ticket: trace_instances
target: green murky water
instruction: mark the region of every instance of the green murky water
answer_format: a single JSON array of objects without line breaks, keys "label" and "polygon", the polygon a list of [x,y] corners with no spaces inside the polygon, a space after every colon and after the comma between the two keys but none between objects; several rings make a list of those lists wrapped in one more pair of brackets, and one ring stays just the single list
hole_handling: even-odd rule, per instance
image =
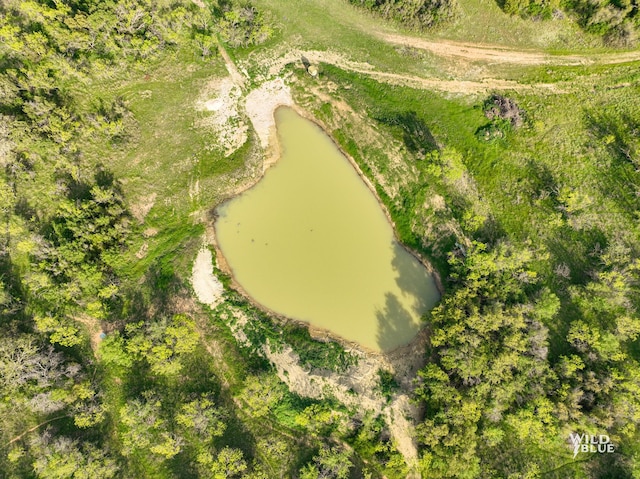
[{"label": "green murky water", "polygon": [[372,349],[386,351],[409,342],[420,328],[420,316],[434,305],[439,296],[433,277],[419,262],[396,242],[391,228],[375,198],[346,159],[322,130],[290,109],[280,108],[276,113],[276,122],[282,150],[281,157],[256,186],[219,207],[215,228],[219,245],[236,279],[255,300],[270,309],[289,317],[305,321]]}]

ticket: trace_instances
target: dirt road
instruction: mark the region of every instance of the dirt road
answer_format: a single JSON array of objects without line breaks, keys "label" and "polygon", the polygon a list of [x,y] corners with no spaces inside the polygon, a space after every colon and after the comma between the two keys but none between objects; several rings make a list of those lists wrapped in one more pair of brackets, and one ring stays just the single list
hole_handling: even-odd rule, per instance
[{"label": "dirt road", "polygon": [[444,57],[452,57],[469,61],[483,61],[498,64],[515,64],[532,66],[539,65],[566,65],[564,66],[599,64],[616,64],[640,60],[640,51],[583,55],[552,55],[533,50],[518,50],[500,46],[474,43],[461,43],[444,40],[435,40],[431,41],[416,37],[390,34],[379,34],[378,37],[389,43],[426,50],[436,55]]}]

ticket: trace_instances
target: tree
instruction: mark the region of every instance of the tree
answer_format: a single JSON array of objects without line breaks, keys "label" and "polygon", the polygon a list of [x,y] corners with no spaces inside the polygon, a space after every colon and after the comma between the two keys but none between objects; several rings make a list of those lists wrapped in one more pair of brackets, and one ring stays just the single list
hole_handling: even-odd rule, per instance
[{"label": "tree", "polygon": [[81,445],[77,442],[64,437],[52,439],[47,433],[36,440],[33,449],[36,456],[33,466],[38,478],[45,479],[108,479],[116,477],[119,469],[115,459],[109,456],[106,451],[97,448],[88,442]]},{"label": "tree", "polygon": [[313,462],[303,467],[300,472],[300,479],[347,479],[349,476],[349,472],[353,464],[350,459],[350,455],[348,451],[335,447],[330,447],[323,445],[320,450],[318,455],[313,458]]},{"label": "tree", "polygon": [[245,381],[245,386],[240,395],[240,399],[246,403],[251,410],[251,415],[256,418],[262,418],[268,415],[281,401],[286,391],[284,384],[280,382],[277,376],[273,374],[259,376],[248,376]]},{"label": "tree", "polygon": [[426,29],[434,27],[439,24],[451,20],[455,15],[457,7],[457,3],[451,0],[350,0],[351,3],[365,7],[386,17],[397,21],[411,28],[420,29]]},{"label": "tree", "polygon": [[482,473],[477,447],[487,441],[501,443],[507,420],[526,404],[541,401],[554,377],[547,364],[547,329],[540,321],[552,319],[558,309],[557,299],[548,291],[542,291],[534,302],[528,299],[524,288],[536,281],[536,273],[527,267],[533,256],[530,251],[518,249],[503,243],[491,250],[476,242],[464,257],[451,256],[452,276],[458,287],[431,312],[431,334],[429,348],[434,361],[419,372],[420,381],[415,394],[425,402],[427,414],[424,422],[417,427],[417,440],[426,447],[421,462],[424,474],[430,477],[476,477]]},{"label": "tree", "polygon": [[183,441],[180,437],[168,430],[166,421],[161,416],[161,403],[151,392],[143,393],[145,400],[136,399],[128,401],[119,411],[121,423],[125,426],[121,434],[121,438],[123,445],[123,454],[131,455],[137,452],[144,452],[149,451],[168,460],[180,452]]},{"label": "tree", "polygon": [[227,426],[223,421],[224,416],[211,399],[203,395],[199,398],[182,405],[180,411],[176,417],[176,422],[185,428],[185,433],[195,433],[199,441],[209,442],[215,437],[219,437],[223,435]]},{"label": "tree", "polygon": [[198,457],[198,461],[204,468],[215,479],[219,479],[236,478],[241,476],[246,471],[248,467],[243,457],[242,451],[224,446],[217,454],[215,458],[210,452],[201,452]]},{"label": "tree", "polygon": [[218,23],[218,31],[223,41],[233,47],[246,47],[252,45],[257,45],[263,43],[270,38],[273,33],[272,29],[266,22],[261,13],[249,2],[244,5],[236,5],[224,12],[223,16]]},{"label": "tree", "polygon": [[199,337],[193,319],[185,315],[179,314],[169,320],[163,317],[157,319],[153,322],[143,322],[129,323],[122,333],[113,333],[104,343],[101,347],[104,361],[121,367],[130,368],[137,362],[146,361],[154,374],[167,377],[175,377],[182,369],[183,358],[194,352],[199,342]]}]

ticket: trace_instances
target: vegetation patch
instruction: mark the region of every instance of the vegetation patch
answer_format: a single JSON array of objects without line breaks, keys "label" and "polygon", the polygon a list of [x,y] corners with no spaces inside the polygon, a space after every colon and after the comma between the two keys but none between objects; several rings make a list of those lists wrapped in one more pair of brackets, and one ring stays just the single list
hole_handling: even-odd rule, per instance
[{"label": "vegetation patch", "polygon": [[350,353],[346,352],[342,346],[336,342],[330,341],[319,341],[311,338],[308,328],[291,322],[283,327],[283,338],[294,350],[299,356],[302,365],[312,368],[327,369],[339,373],[344,373],[352,366],[357,364],[357,356]]},{"label": "vegetation patch", "polygon": [[453,0],[348,0],[353,4],[358,5],[371,10],[387,18],[392,19],[411,28],[420,29],[426,29],[434,27],[444,22],[452,20],[455,16],[457,12],[457,3]]},{"label": "vegetation patch", "polygon": [[601,36],[609,45],[626,46],[633,46],[637,43],[639,26],[637,11],[638,6],[633,2],[596,2],[585,0],[497,0],[500,7],[507,13],[520,15],[526,18],[533,18],[537,20],[561,19],[565,13],[575,18],[578,24],[587,31]]},{"label": "vegetation patch", "polygon": [[[624,426],[630,419],[613,395],[638,401],[626,394],[638,371],[636,340],[619,332],[616,314],[637,318],[633,293],[638,243],[637,229],[630,215],[637,210],[637,202],[625,193],[634,190],[639,172],[632,172],[637,150],[635,100],[631,90],[601,88],[599,94],[576,88],[576,97],[497,93],[482,108],[456,98],[443,98],[422,91],[378,84],[362,75],[347,73],[326,65],[323,73],[338,85],[337,94],[355,109],[378,119],[381,111],[413,108],[443,147],[420,160],[409,154],[402,160],[416,167],[415,182],[386,171],[384,181],[396,186],[396,196],[386,192],[372,169],[363,168],[396,221],[419,239],[441,222],[453,221],[457,228],[456,243],[448,246],[445,291],[441,304],[429,314],[429,363],[419,374],[420,382],[415,394],[425,403],[427,414],[416,435],[422,448],[421,463],[427,477],[482,477],[529,470],[517,462],[536,463],[548,475],[572,459],[564,444],[563,431],[590,427],[606,430],[628,451],[636,449],[636,434]],[[625,459],[592,457],[588,463],[573,463],[565,467],[576,477],[596,477],[602,467],[613,467],[623,478],[637,467]],[[346,144],[359,164],[372,165],[373,153],[342,129],[337,140]],[[486,124],[485,107],[494,122],[509,132],[498,141],[479,141],[475,133]],[[429,228],[420,231],[425,213],[433,211],[436,195],[446,198],[447,206],[429,218]],[[511,441],[533,441],[542,448],[519,453],[507,446]],[[490,453],[497,447],[512,451],[519,459],[508,460],[506,452],[496,459]],[[568,454],[562,459],[553,459],[539,451],[551,449]],[[383,125],[390,137],[402,142],[394,125]],[[611,384],[613,368],[626,373]],[[603,387],[588,385],[587,375]],[[555,385],[567,382],[564,394]],[[454,437],[464,438],[457,447]],[[529,127],[516,128],[512,121]]]},{"label": "vegetation patch", "polygon": [[263,14],[259,11],[249,2],[244,2],[223,7],[222,17],[217,25],[218,31],[221,38],[225,43],[234,48],[251,46],[261,44],[268,40],[273,35],[273,28],[264,18]]}]

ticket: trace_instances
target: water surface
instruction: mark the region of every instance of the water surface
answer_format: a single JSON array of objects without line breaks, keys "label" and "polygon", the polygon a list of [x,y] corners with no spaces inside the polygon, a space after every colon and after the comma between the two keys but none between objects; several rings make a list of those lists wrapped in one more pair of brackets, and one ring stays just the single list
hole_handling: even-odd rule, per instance
[{"label": "water surface", "polygon": [[390,225],[376,199],[349,162],[319,127],[287,107],[276,111],[276,123],[282,152],[277,164],[269,169],[257,185],[219,207],[215,228],[219,246],[237,281],[251,297],[268,308],[289,317],[307,322],[372,349],[386,351],[409,342],[420,328],[420,316],[434,305],[439,296],[433,278],[423,265],[396,242]]}]

